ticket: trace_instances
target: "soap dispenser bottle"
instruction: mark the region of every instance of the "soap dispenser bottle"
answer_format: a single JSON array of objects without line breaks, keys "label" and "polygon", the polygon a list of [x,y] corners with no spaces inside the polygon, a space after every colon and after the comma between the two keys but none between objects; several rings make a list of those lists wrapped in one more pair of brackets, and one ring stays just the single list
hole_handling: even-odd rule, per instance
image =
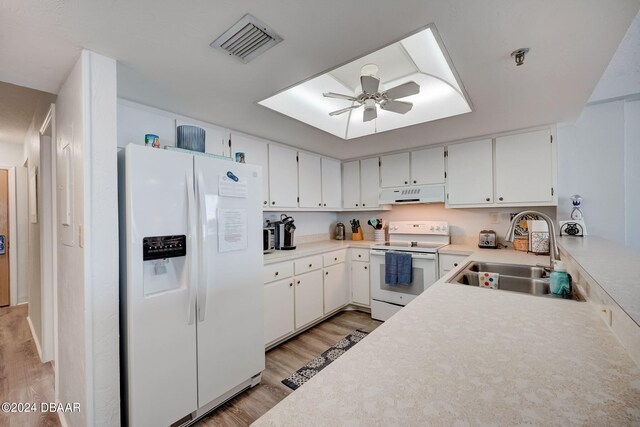
[{"label": "soap dispenser bottle", "polygon": [[566,270],[565,264],[561,261],[556,261],[553,270],[550,275],[550,291],[552,294],[560,296],[564,298],[570,298],[572,293],[571,279]]}]

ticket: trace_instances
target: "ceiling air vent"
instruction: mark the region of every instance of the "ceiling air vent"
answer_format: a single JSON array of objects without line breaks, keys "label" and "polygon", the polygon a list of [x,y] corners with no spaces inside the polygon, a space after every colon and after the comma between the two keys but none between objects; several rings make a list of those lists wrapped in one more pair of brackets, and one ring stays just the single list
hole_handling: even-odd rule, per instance
[{"label": "ceiling air vent", "polygon": [[271,28],[250,14],[246,14],[243,18],[209,45],[215,49],[220,50],[230,55],[234,56],[244,63],[247,63],[283,40],[280,36],[275,33]]}]

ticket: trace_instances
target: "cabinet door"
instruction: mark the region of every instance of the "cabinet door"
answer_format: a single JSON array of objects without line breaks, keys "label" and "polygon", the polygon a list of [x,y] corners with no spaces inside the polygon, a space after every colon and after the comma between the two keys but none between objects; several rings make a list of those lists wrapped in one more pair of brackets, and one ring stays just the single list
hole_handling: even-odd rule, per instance
[{"label": "cabinet door", "polygon": [[297,199],[298,195],[298,178],[297,151],[272,144],[269,144],[269,183],[270,207],[288,207],[286,208],[298,207]]},{"label": "cabinet door", "polygon": [[381,187],[396,187],[409,185],[410,181],[410,153],[406,152],[407,153],[402,153],[384,156],[381,157]]},{"label": "cabinet door", "polygon": [[346,162],[342,164],[343,173],[342,177],[343,197],[343,208],[355,208],[360,206],[360,161],[352,161],[350,162]]},{"label": "cabinet door", "polygon": [[370,305],[370,268],[369,263],[361,262],[352,262],[351,278],[352,292],[352,301],[355,303],[368,306]]},{"label": "cabinet door", "polygon": [[295,277],[295,328],[298,329],[322,317],[323,313],[323,286],[322,269],[310,272]]},{"label": "cabinet door", "polygon": [[411,152],[411,183],[417,185],[440,184],[445,183],[444,172],[444,147],[435,147]]},{"label": "cabinet door", "polygon": [[362,207],[368,208],[373,207],[379,207],[380,177],[380,173],[379,158],[375,158],[360,160],[360,196]]},{"label": "cabinet door", "polygon": [[345,262],[325,268],[324,271],[324,313],[326,314],[335,310],[349,303],[349,301]]},{"label": "cabinet door", "polygon": [[264,334],[265,344],[268,344],[293,332],[294,328],[294,295],[293,278],[270,283],[264,286]]},{"label": "cabinet door", "polygon": [[496,203],[548,203],[553,201],[552,187],[553,183],[552,169],[553,159],[553,146],[551,142],[549,130],[536,131],[496,138],[495,155]]},{"label": "cabinet door", "polygon": [[231,136],[231,156],[235,159],[236,153],[244,153],[246,163],[262,166],[263,175],[263,179],[262,183],[263,187],[263,207],[268,207],[269,203],[269,179],[268,144],[264,141],[240,134],[232,133]]},{"label": "cabinet door", "polygon": [[440,254],[438,255],[439,271],[439,278],[441,278],[452,270],[456,268],[462,264],[468,256],[466,255]]},{"label": "cabinet door", "polygon": [[298,155],[298,178],[299,206],[306,208],[318,208],[322,206],[321,167],[321,157],[301,152]]},{"label": "cabinet door", "polygon": [[341,206],[342,195],[341,176],[341,165],[339,161],[322,157],[322,199],[323,207],[330,208],[340,208]]},{"label": "cabinet door", "polygon": [[492,139],[477,141],[452,145],[448,147],[447,168],[447,197],[448,205],[487,204],[493,203],[493,166]]},{"label": "cabinet door", "polygon": [[[207,153],[229,157],[230,153],[228,143],[226,139],[226,134],[225,129],[211,124],[200,122],[187,122],[179,120],[176,120],[176,126],[187,125],[196,126],[205,129],[205,152]],[[177,144],[177,135],[176,137],[176,146]],[[176,130],[176,136],[177,134],[177,128]]]}]

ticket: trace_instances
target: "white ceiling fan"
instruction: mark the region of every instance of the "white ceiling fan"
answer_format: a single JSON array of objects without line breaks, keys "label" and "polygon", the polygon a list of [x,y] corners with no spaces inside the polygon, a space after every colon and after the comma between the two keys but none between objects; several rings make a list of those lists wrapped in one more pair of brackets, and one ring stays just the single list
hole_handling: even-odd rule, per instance
[{"label": "white ceiling fan", "polygon": [[330,98],[344,99],[355,103],[352,106],[328,113],[332,117],[364,106],[363,121],[367,122],[377,118],[377,104],[384,110],[401,114],[405,114],[411,110],[413,105],[411,102],[397,101],[397,99],[417,94],[420,92],[420,87],[416,82],[412,81],[407,82],[387,90],[379,91],[380,87],[380,80],[376,75],[378,68],[375,64],[367,64],[362,67],[360,77],[362,92],[355,96],[340,94],[332,92],[323,93],[323,96]]}]

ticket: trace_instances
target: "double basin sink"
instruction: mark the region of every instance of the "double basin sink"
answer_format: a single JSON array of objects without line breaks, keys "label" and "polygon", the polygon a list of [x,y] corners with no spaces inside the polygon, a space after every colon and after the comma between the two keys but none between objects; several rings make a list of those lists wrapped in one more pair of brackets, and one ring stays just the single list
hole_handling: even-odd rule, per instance
[{"label": "double basin sink", "polygon": [[[537,296],[562,299],[561,297],[551,294],[550,290],[549,275],[548,270],[542,267],[534,266],[485,262],[471,261],[457,274],[447,283],[458,284],[472,286],[479,286],[478,272],[482,272],[499,273],[498,290],[501,290],[524,293]],[[571,300],[584,301],[576,291],[574,286]]]}]

